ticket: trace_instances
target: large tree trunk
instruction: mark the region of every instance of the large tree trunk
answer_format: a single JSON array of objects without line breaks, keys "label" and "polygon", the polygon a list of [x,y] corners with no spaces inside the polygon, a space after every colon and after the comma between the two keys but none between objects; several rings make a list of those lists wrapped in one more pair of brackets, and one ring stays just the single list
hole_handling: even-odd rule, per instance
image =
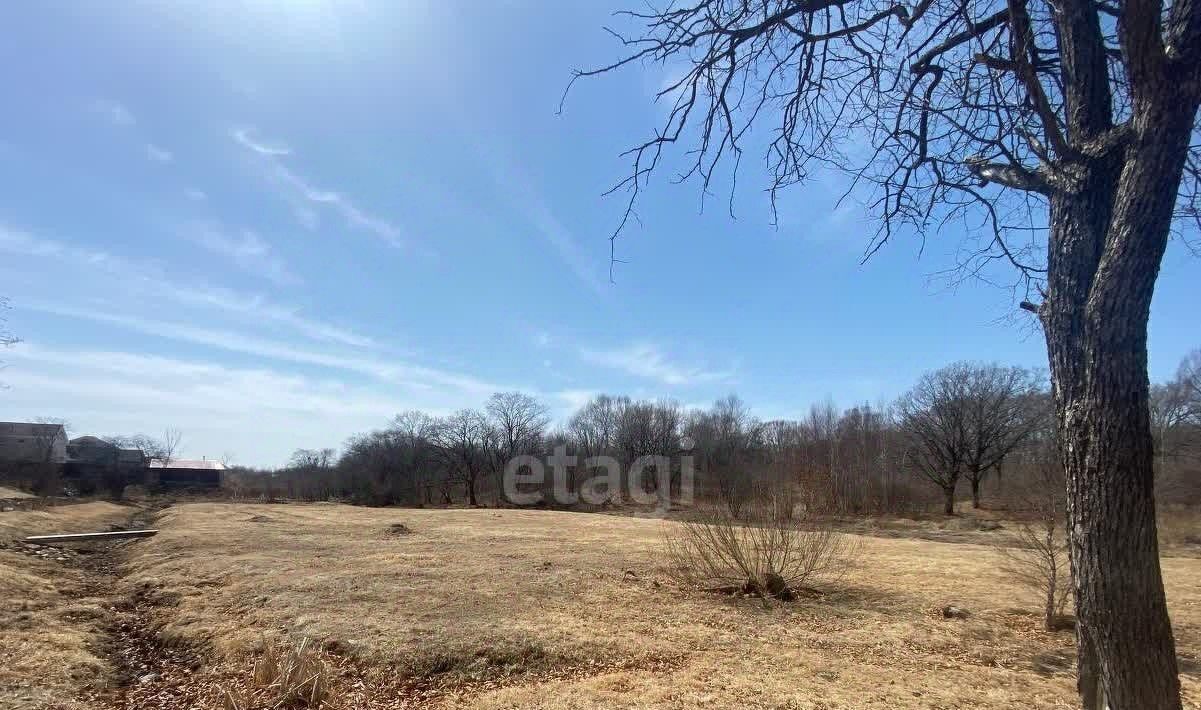
[{"label": "large tree trunk", "polygon": [[955,490],[953,486],[949,488],[944,488],[944,513],[949,516],[953,516],[955,513]]},{"label": "large tree trunk", "polygon": [[1153,449],[1148,407],[1147,326],[1155,281],[1166,242],[1193,115],[1147,109],[1129,148],[1092,162],[1082,190],[1052,197],[1047,298],[1040,310],[1048,346],[1062,458],[1067,478],[1071,559],[1076,606],[1080,694],[1086,710],[1179,710],[1181,706],[1174,641],[1164,595],[1157,542],[1153,482]]},{"label": "large tree trunk", "polygon": [[979,476],[975,475],[970,478],[971,487],[972,505],[973,509],[979,509],[981,506],[981,501],[980,490],[981,480]]}]

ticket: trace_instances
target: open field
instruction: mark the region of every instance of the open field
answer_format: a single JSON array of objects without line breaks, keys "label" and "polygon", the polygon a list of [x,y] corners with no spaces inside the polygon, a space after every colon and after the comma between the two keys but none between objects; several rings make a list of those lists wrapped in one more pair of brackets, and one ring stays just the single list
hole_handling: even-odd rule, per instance
[{"label": "open field", "polygon": [[[786,604],[732,599],[679,590],[668,581],[659,552],[664,522],[653,519],[543,511],[370,509],[335,505],[263,505],[206,503],[175,506],[161,514],[159,537],[124,545],[125,574],[108,593],[125,600],[153,630],[158,654],[182,648],[198,650],[203,663],[164,663],[150,681],[95,696],[89,704],[38,704],[71,688],[100,687],[109,659],[97,650],[98,620],[90,626],[77,598],[55,602],[55,586],[79,584],[81,572],[2,552],[5,565],[50,565],[17,587],[5,580],[2,691],[19,687],[32,701],[12,707],[218,708],[219,687],[244,685],[264,640],[310,638],[322,644],[345,708],[444,707],[499,708],[754,708],[777,709],[1075,707],[1072,632],[1042,632],[1036,602],[998,573],[994,551],[973,543],[863,537],[859,558],[844,579],[821,595]],[[1182,664],[1186,706],[1201,707],[1201,560],[1168,556],[1163,563]],[[14,603],[24,595],[34,600],[39,614],[27,624],[49,624],[55,636],[12,630]],[[70,510],[76,530],[92,526],[130,509],[95,503]],[[944,619],[937,611],[950,602],[972,611],[967,620]],[[392,523],[405,523],[409,534],[393,534]],[[52,661],[63,666],[63,673],[46,673]]]},{"label": "open field", "polygon": [[[450,688],[440,701],[447,706],[483,708],[724,707],[790,708],[1071,707],[1074,703],[1072,634],[1040,632],[1035,602],[997,573],[994,553],[978,545],[864,537],[860,559],[841,584],[822,597],[765,609],[757,602],[722,599],[672,588],[657,561],[663,523],[658,520],[537,511],[451,510],[381,510],[328,505],[282,506],[201,504],[173,508],[163,516],[160,536],[138,547],[127,583],[158,589],[178,603],[158,610],[165,639],[207,643],[218,657],[233,659],[254,649],[264,634],[309,636],[361,661],[376,688]],[[1201,561],[1169,557],[1164,563],[1181,655],[1194,660],[1201,651]],[[1184,678],[1188,702],[1201,703],[1201,681],[1195,660]],[[968,620],[945,620],[936,611],[951,601],[974,612]],[[403,521],[412,534],[392,535],[388,526]]]}]

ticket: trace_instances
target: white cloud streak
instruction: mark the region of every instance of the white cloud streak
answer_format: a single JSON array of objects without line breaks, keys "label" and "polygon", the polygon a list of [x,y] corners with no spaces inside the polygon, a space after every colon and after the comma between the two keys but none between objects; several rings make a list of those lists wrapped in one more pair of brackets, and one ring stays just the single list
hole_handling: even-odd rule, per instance
[{"label": "white cloud streak", "polygon": [[184,231],[190,240],[202,247],[229,260],[243,271],[266,279],[278,285],[292,285],[300,283],[301,279],[290,271],[284,261],[273,249],[271,245],[251,230],[244,230],[236,236],[228,234],[213,224],[198,224],[187,227]]},{"label": "white cloud streak", "polygon": [[315,187],[309,180],[285,165],[281,159],[292,154],[291,149],[284,146],[263,142],[256,139],[248,129],[235,129],[230,133],[235,141],[262,159],[267,169],[267,178],[281,189],[281,194],[290,205],[298,221],[308,229],[315,229],[319,222],[318,209],[329,210],[337,214],[352,228],[372,234],[391,246],[399,248],[407,248],[411,245],[404,239],[402,229],[385,218],[369,213],[342,192]]},{"label": "white cloud streak", "polygon": [[381,359],[306,349],[290,344],[231,331],[152,319],[118,315],[110,312],[39,302],[26,302],[23,307],[35,311],[116,326],[144,334],[231,352],[298,364],[310,365],[362,375],[382,381],[419,390],[449,389],[478,397],[513,388],[482,381],[472,376],[389,359]]},{"label": "white cloud streak", "polygon": [[92,111],[100,116],[113,125],[118,126],[131,126],[135,124],[136,120],[131,111],[121,103],[110,99],[98,99],[93,101],[90,107]]},{"label": "white cloud streak", "polygon": [[205,362],[101,350],[70,350],[24,343],[8,352],[6,406],[15,416],[32,417],[51,412],[67,413],[76,433],[100,434],[154,432],[167,425],[183,430],[186,455],[216,457],[232,451],[238,462],[257,465],[282,465],[291,450],[303,446],[337,446],[350,434],[383,425],[396,411],[413,406],[448,412],[461,401],[452,395],[443,399],[403,391],[381,392],[378,385],[357,386],[334,380],[285,373],[262,367],[233,367]]},{"label": "white cloud streak", "polygon": [[[277,163],[273,166],[275,176],[280,182],[312,204],[331,209],[340,215],[349,226],[374,234],[395,248],[407,246],[399,227],[384,219],[366,212],[341,193],[315,188],[303,178],[283,165]],[[302,222],[312,224],[315,220],[315,214],[310,210],[307,214],[301,213]]]},{"label": "white cloud streak", "polygon": [[169,151],[153,144],[149,143],[145,146],[147,158],[153,162],[164,163],[168,163],[173,161],[173,154]]},{"label": "white cloud streak", "polygon": [[716,371],[697,366],[682,365],[671,361],[667,355],[657,345],[646,343],[636,343],[627,346],[610,349],[594,349],[583,347],[579,349],[579,355],[585,362],[620,371],[633,376],[655,380],[665,385],[676,386],[684,386],[707,383],[727,382],[733,379],[733,373],[729,371]]},{"label": "white cloud streak", "polygon": [[259,296],[239,293],[229,289],[205,286],[167,278],[155,264],[132,261],[109,253],[38,237],[0,225],[0,252],[30,257],[52,259],[60,269],[69,266],[81,271],[100,272],[118,277],[119,283],[138,286],[158,299],[165,298],[181,305],[214,309],[258,323],[277,323],[307,338],[358,348],[372,348],[378,345],[372,338],[332,324],[300,315],[296,309],[270,302]]},{"label": "white cloud streak", "polygon": [[231,136],[239,143],[250,150],[261,155],[268,156],[286,156],[291,154],[291,149],[285,145],[273,144],[262,142],[254,138],[251,130],[242,128],[231,130]]}]

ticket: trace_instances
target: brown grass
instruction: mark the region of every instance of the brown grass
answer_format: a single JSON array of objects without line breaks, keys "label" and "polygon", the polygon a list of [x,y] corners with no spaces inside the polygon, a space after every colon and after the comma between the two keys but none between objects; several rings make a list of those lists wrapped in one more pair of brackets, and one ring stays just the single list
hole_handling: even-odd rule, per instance
[{"label": "brown grass", "polygon": [[106,590],[90,589],[86,574],[57,560],[29,556],[19,551],[12,542],[27,535],[102,530],[129,517],[130,508],[97,502],[23,512],[0,513],[0,708],[85,707],[69,700],[82,688],[104,684],[110,667],[98,654],[98,642],[102,638],[107,599],[103,595]]},{"label": "brown grass", "polygon": [[[1075,708],[1072,634],[1040,630],[1040,603],[998,570],[994,553],[984,545],[864,537],[852,569],[821,597],[764,606],[679,589],[670,582],[661,542],[666,522],[650,519],[542,511],[448,510],[377,510],[331,505],[192,504],[170,509],[159,523],[162,534],[137,546],[127,584],[155,588],[179,602],[156,610],[164,639],[204,645],[212,654],[212,677],[249,676],[265,635],[274,640],[320,639],[325,660],[337,668],[334,691],[355,708],[398,707],[397,697],[446,707],[501,708],[1013,708]],[[1187,704],[1201,708],[1201,684],[1192,661],[1201,653],[1201,560],[1168,556],[1163,567],[1180,652],[1191,671],[1182,676]],[[937,610],[951,602],[972,612],[967,620],[944,620]],[[412,534],[392,535],[391,524],[407,524]]]},{"label": "brown grass", "polygon": [[223,710],[247,710],[252,707],[282,707],[318,710],[330,707],[329,671],[316,646],[307,637],[294,644],[267,643],[255,663],[249,693],[253,700],[248,700],[246,691],[234,687],[222,688]]}]

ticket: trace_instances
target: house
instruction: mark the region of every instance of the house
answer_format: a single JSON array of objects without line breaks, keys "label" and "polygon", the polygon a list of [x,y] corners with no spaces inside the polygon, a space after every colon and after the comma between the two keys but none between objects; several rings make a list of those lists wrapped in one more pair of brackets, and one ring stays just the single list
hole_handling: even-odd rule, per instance
[{"label": "house", "polygon": [[52,464],[59,465],[65,463],[67,456],[67,438],[63,424],[10,422],[0,422],[0,465]]},{"label": "house", "polygon": [[206,459],[198,460],[186,460],[181,459],[164,461],[155,460],[150,462],[148,486],[170,489],[217,489],[221,487],[225,466],[221,462]]},{"label": "house", "polygon": [[108,485],[129,485],[145,483],[148,460],[140,449],[123,449],[109,442],[94,436],[82,436],[69,441],[67,445],[67,459],[63,470],[65,478],[91,483],[88,488],[100,482],[104,482]]}]

